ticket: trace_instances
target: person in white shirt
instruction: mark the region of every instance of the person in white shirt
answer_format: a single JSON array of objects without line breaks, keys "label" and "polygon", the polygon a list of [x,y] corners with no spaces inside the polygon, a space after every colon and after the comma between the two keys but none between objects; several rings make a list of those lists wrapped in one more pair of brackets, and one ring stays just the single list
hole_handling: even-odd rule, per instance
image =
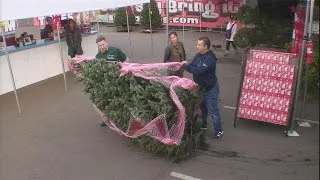
[{"label": "person in white shirt", "polygon": [[225,55],[229,55],[230,45],[231,43],[233,47],[236,51],[237,50],[236,45],[234,43],[234,38],[236,34],[237,30],[236,18],[231,16],[230,15],[230,19],[228,24],[226,28],[226,51]]}]

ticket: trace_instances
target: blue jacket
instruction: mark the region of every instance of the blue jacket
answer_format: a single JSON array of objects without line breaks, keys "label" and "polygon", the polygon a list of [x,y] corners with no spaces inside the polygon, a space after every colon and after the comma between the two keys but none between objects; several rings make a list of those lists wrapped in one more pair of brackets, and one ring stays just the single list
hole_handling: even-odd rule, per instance
[{"label": "blue jacket", "polygon": [[193,74],[193,78],[196,83],[201,87],[208,89],[210,89],[217,83],[216,70],[216,63],[217,59],[214,53],[210,50],[204,54],[199,54],[201,53],[196,54],[192,62],[188,64],[185,66],[185,70]]}]

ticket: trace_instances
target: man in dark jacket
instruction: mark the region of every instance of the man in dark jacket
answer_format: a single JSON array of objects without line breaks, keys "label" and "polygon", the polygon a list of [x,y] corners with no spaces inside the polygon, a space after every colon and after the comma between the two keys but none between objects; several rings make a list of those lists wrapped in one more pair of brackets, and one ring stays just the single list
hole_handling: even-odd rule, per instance
[{"label": "man in dark jacket", "polygon": [[202,128],[205,129],[207,128],[207,121],[208,113],[210,114],[213,120],[214,128],[214,136],[218,138],[222,136],[223,132],[221,122],[220,111],[218,106],[219,96],[219,86],[216,75],[216,63],[217,59],[215,55],[209,48],[211,43],[209,37],[202,37],[198,39],[197,45],[197,49],[200,51],[195,56],[192,62],[185,65],[185,70],[193,74],[194,81],[201,87],[205,89],[202,106],[202,117],[203,121]]},{"label": "man in dark jacket", "polygon": [[83,54],[83,50],[81,45],[82,41],[81,33],[78,27],[75,22],[71,19],[69,19],[67,24],[65,33],[66,41],[68,48],[68,55],[72,58],[73,58],[77,55],[81,55]]},{"label": "man in dark jacket", "polygon": [[52,17],[46,17],[46,20],[47,24],[44,29],[43,32],[44,34],[43,35],[44,39],[53,38],[53,21]]}]

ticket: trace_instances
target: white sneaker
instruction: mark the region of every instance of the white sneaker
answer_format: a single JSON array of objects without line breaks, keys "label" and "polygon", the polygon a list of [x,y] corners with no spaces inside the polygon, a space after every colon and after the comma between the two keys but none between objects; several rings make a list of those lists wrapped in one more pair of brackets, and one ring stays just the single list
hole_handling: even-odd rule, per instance
[{"label": "white sneaker", "polygon": [[224,132],[222,131],[218,131],[220,132],[216,132],[214,136],[216,138],[221,138]]}]

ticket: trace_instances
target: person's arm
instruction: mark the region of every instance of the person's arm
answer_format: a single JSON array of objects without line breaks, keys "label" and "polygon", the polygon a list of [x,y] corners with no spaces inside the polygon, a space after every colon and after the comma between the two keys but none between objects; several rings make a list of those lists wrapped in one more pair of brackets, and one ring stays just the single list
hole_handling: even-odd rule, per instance
[{"label": "person's arm", "polygon": [[235,23],[232,30],[232,34],[231,39],[234,39],[235,36],[237,31],[237,24]]},{"label": "person's arm", "polygon": [[197,55],[195,55],[195,56],[191,62],[189,64],[187,61],[183,61],[184,63],[184,67],[183,65],[184,70],[190,73],[191,73],[189,69],[188,67],[187,69],[187,66],[191,67],[189,66],[195,66],[195,60],[197,57]]},{"label": "person's arm", "polygon": [[77,45],[78,46],[80,46],[77,48],[83,48],[81,47],[82,39],[81,33],[79,28],[76,29],[77,36],[75,36],[79,38]]},{"label": "person's arm", "polygon": [[98,52],[95,57],[95,59],[100,59],[99,56],[99,52]]},{"label": "person's arm", "polygon": [[127,60],[127,55],[126,57],[125,53],[123,53],[119,48],[118,51],[119,55],[119,59],[122,63],[123,62]]},{"label": "person's arm", "polygon": [[79,41],[81,45],[82,39],[82,35],[79,28],[77,28],[77,31],[79,35],[80,40],[79,38]]},{"label": "person's arm", "polygon": [[204,59],[204,60],[201,64],[197,64],[193,62],[189,64],[188,63],[185,67],[186,71],[190,72],[191,73],[196,75],[200,75],[205,73],[209,70],[211,66],[215,66],[216,57],[214,55],[213,58],[210,56],[209,56]]},{"label": "person's arm", "polygon": [[45,28],[43,30],[43,35],[44,39],[48,38],[49,36],[49,31],[47,26],[45,26]]},{"label": "person's arm", "polygon": [[170,62],[171,50],[169,45],[167,48],[166,46],[164,57],[164,63],[169,62]]},{"label": "person's arm", "polygon": [[182,51],[184,59],[182,60],[185,61],[186,59],[186,54],[185,49],[183,43],[182,46]]},{"label": "person's arm", "polygon": [[68,36],[68,31],[65,31],[65,35],[66,41],[67,46],[70,47],[71,45],[70,40],[71,42],[69,35]]}]

